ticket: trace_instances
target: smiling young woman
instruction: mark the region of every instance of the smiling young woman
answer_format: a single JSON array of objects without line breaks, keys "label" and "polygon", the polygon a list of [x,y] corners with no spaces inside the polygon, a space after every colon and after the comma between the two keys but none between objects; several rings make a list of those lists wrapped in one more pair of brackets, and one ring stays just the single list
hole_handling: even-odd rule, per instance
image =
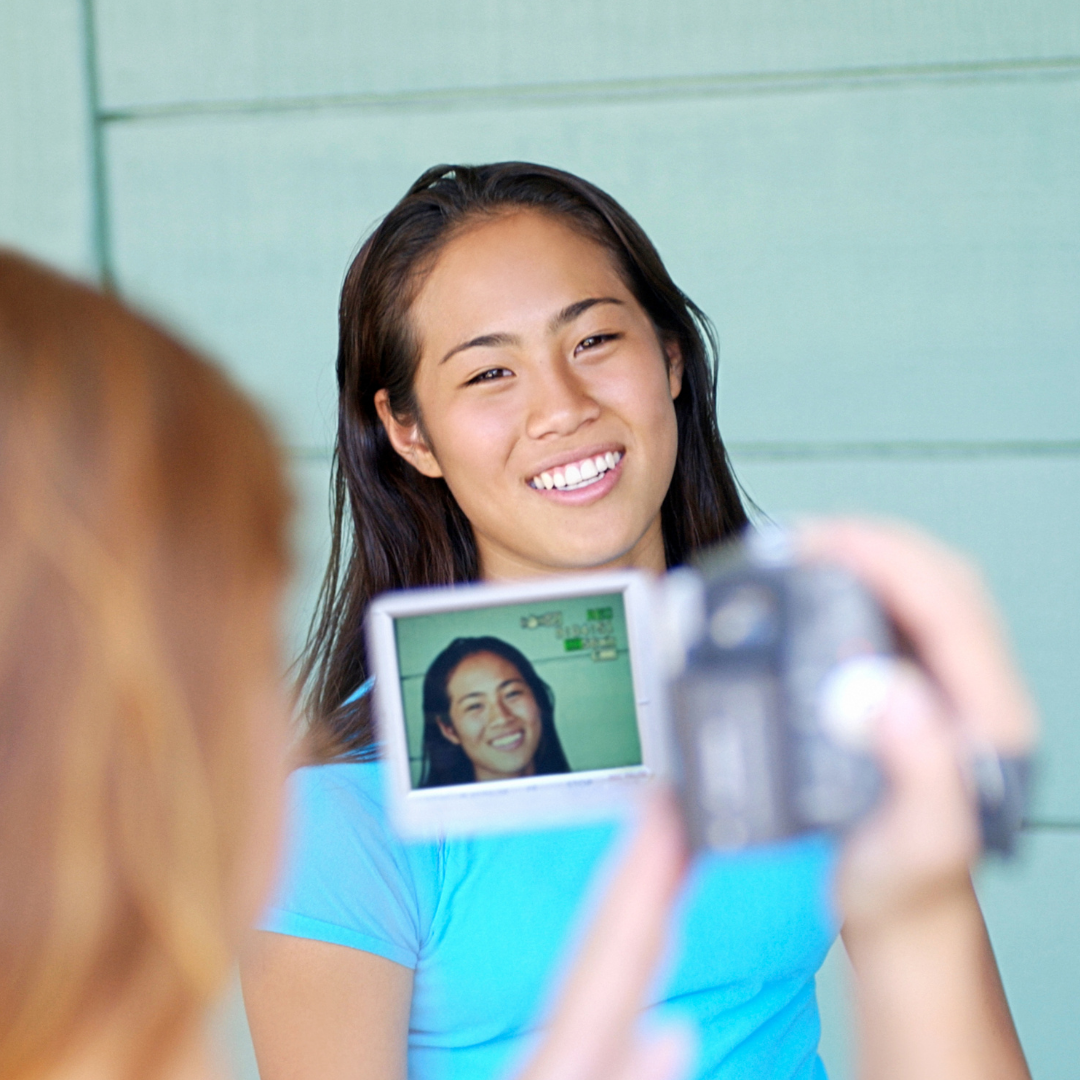
[{"label": "smiling young woman", "polygon": [[423,684],[424,728],[420,787],[568,772],[570,768],[554,724],[554,693],[539,677],[530,661],[515,647],[497,637],[455,638],[429,665]]},{"label": "smiling young woman", "polygon": [[438,722],[444,740],[462,748],[472,765],[475,781],[491,781],[536,775],[534,758],[540,739],[540,716],[537,703],[516,668],[494,653],[479,653],[467,658],[453,671],[446,686],[450,704],[447,720]]},{"label": "smiling young woman", "polygon": [[[709,321],[674,283],[641,226],[609,196],[582,179],[542,165],[506,163],[475,168],[438,166],[422,175],[364,243],[346,277],[340,302],[338,430],[333,472],[334,539],[315,629],[301,675],[309,690],[312,756],[324,762],[371,747],[368,700],[351,698],[368,676],[361,629],[369,599],[386,590],[477,580],[486,575],[531,573],[633,561],[629,552],[649,532],[650,567],[677,566],[696,549],[739,532],[747,521],[717,427],[715,345]],[[527,486],[539,476],[568,472],[569,465],[610,453],[616,474],[597,491],[565,491],[560,505]],[[640,506],[605,487],[618,478],[624,435],[648,439],[633,467],[633,487],[651,486]],[[645,525],[641,535],[615,521],[615,507]],[[507,469],[497,489],[483,490],[499,459]],[[474,486],[462,470],[475,458],[481,468]],[[574,497],[586,500],[585,514],[569,513]],[[623,395],[588,401],[593,388]],[[657,431],[643,421],[649,408],[660,417]],[[495,506],[512,527],[491,522]],[[527,551],[518,551],[528,531],[535,533]],[[547,551],[530,550],[543,539]]]},{"label": "smiling young woman", "polygon": [[[526,1048],[581,916],[581,902],[617,837],[614,826],[580,828],[405,846],[387,824],[367,698],[362,622],[371,597],[390,589],[621,566],[661,571],[743,528],[746,519],[715,420],[715,353],[707,319],[674,284],[644,232],[613,199],[579,178],[542,166],[508,163],[478,167],[441,166],[425,173],[366,241],[345,278],[340,313],[338,436],[334,464],[334,546],[303,674],[309,688],[311,765],[293,775],[293,850],[280,892],[243,967],[245,994],[262,1080],[496,1076]],[[828,896],[835,851],[815,838],[696,865],[681,905],[673,955],[655,1003],[675,1002],[699,1031],[701,1074],[719,1077],[821,1078],[814,976],[837,931]]]},{"label": "smiling young woman", "polygon": [[395,449],[425,477],[441,477],[473,528],[481,576],[489,580],[592,567],[630,565],[661,571],[666,567],[660,512],[675,466],[678,432],[674,404],[681,388],[683,362],[677,341],[664,342],[603,248],[552,216],[536,211],[504,212],[467,229],[443,249],[412,306],[412,318],[421,350],[414,380],[417,414],[403,421],[393,414],[385,389],[375,395],[376,408]]}]

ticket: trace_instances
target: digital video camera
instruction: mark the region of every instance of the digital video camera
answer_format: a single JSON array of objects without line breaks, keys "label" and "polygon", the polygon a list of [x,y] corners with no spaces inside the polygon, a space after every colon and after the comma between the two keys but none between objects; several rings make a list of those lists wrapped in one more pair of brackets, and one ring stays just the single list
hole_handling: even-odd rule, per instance
[{"label": "digital video camera", "polygon": [[[835,565],[797,562],[786,534],[776,529],[752,533],[656,580],[637,571],[603,572],[496,585],[472,585],[385,594],[371,605],[367,625],[369,655],[376,676],[375,705],[394,821],[405,836],[424,837],[546,827],[609,815],[630,806],[657,780],[675,786],[694,848],[731,849],[819,830],[841,833],[863,818],[879,799],[884,783],[869,746],[873,719],[885,703],[898,653],[897,635],[880,606],[851,573]],[[973,748],[967,768],[979,807],[985,847],[1010,851],[1025,807],[1027,761]]]}]

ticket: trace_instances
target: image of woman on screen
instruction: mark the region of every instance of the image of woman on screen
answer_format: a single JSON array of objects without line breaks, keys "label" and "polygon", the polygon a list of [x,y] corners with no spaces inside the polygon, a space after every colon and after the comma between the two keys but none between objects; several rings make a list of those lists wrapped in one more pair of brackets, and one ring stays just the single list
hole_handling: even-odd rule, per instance
[{"label": "image of woman on screen", "polygon": [[570,768],[554,725],[554,699],[551,689],[540,679],[530,661],[515,647],[495,636],[457,638],[436,657],[426,672],[423,689],[424,733],[420,788],[568,772]]}]

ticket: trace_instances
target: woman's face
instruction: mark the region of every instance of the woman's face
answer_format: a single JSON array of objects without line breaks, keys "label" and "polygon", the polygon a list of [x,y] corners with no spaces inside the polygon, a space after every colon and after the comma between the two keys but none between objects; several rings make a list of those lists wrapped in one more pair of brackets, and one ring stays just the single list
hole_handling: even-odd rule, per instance
[{"label": "woman's face", "polygon": [[538,703],[515,664],[489,651],[468,656],[457,665],[447,682],[449,702],[450,724],[439,723],[444,738],[461,747],[472,763],[477,782],[534,775],[535,769],[534,758],[541,738],[541,718]]},{"label": "woman's face", "polygon": [[380,414],[398,451],[428,476],[442,476],[473,526],[484,578],[493,579],[619,565],[665,568],[659,512],[676,464],[677,429],[673,401],[680,389],[682,366],[678,348],[662,344],[650,320],[619,276],[605,250],[552,217],[521,210],[472,226],[445,247],[421,288],[411,312],[422,350],[414,387],[423,424],[403,425],[392,419],[380,391]]}]

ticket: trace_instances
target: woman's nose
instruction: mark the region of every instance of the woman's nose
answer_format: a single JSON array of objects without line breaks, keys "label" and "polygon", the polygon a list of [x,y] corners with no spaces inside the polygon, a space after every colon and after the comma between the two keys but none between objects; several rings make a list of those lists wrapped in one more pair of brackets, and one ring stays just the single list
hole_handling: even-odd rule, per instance
[{"label": "woman's nose", "polygon": [[530,438],[539,439],[549,435],[571,435],[583,425],[599,416],[600,407],[570,364],[560,358],[546,365],[531,381],[531,396],[526,431]]}]

